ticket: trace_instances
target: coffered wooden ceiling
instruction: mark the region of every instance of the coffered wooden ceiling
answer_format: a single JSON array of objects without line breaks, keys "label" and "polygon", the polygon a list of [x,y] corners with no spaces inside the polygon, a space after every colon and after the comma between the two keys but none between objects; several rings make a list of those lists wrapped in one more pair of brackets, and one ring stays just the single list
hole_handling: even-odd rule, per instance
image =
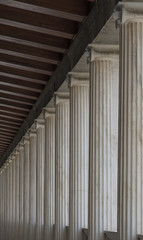
[{"label": "coffered wooden ceiling", "polygon": [[[53,93],[65,79],[66,74],[71,70],[83,53],[88,43],[90,43],[100,30],[111,14],[117,0],[100,0],[96,1],[92,0],[0,0],[0,166],[6,160],[10,153],[21,139],[34,120],[51,97]],[[98,24],[98,18],[101,19],[100,24]]]}]

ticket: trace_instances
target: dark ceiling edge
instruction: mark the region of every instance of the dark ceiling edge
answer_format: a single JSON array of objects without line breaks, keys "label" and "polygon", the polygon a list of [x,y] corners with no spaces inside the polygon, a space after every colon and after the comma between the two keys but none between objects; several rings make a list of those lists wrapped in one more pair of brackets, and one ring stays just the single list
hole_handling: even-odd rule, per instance
[{"label": "dark ceiling edge", "polygon": [[68,72],[70,72],[83,54],[87,45],[93,41],[112,14],[115,7],[119,0],[98,0],[93,7],[90,13],[85,21],[82,25],[78,34],[75,38],[72,44],[66,54],[65,54],[63,59],[50,79],[47,85],[43,91],[35,104],[16,135],[3,156],[0,161],[0,168],[8,158],[27,131],[31,126],[33,122],[40,114],[44,106],[46,106],[53,96],[54,92],[58,89],[65,79]]}]

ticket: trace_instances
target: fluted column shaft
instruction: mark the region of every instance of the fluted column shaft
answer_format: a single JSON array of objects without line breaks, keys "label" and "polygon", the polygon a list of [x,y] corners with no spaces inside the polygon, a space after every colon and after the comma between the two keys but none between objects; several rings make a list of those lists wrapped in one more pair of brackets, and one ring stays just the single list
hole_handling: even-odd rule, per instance
[{"label": "fluted column shaft", "polygon": [[66,233],[66,227],[69,223],[69,93],[57,93],[56,96],[56,203],[55,224],[55,239],[58,240],[67,240]]},{"label": "fluted column shaft", "polygon": [[44,175],[45,157],[45,122],[43,118],[41,120],[40,118],[36,120],[37,134],[37,144],[36,149],[37,147],[36,166],[36,240],[40,240],[43,239],[44,218]]},{"label": "fluted column shaft", "polygon": [[53,229],[55,222],[55,108],[46,108],[45,111],[45,185],[44,190],[45,188],[44,195],[44,229],[45,227],[44,235],[44,239],[47,240],[47,239],[52,240],[54,239],[54,229]]},{"label": "fluted column shaft", "polygon": [[15,163],[15,239],[18,240],[19,238],[19,151],[17,150],[15,150],[15,158],[16,156]]},{"label": "fluted column shaft", "polygon": [[12,240],[15,240],[15,216],[16,218],[15,213],[16,206],[15,197],[16,192],[15,189],[16,191],[15,182],[15,173],[16,175],[15,167],[15,163],[16,165],[15,160],[15,156],[13,153],[12,158],[12,194],[13,192],[12,197],[12,207],[13,205],[12,214]]},{"label": "fluted column shaft", "polygon": [[133,240],[137,239],[137,234],[143,234],[143,152],[143,93],[143,35],[143,3],[135,1],[134,3],[121,3],[122,9],[122,21],[120,35],[120,46],[121,50],[120,59],[120,91],[119,100],[120,104],[119,113],[119,119],[120,123],[119,128],[119,183],[120,187],[119,196],[119,208],[120,212],[119,219],[119,225],[120,239],[125,240]]},{"label": "fluted column shaft", "polygon": [[90,159],[89,182],[89,240],[104,240],[104,231],[117,230],[117,150],[118,136],[117,132],[118,126],[118,59],[118,46],[102,45],[90,45],[91,49],[90,78]]},{"label": "fluted column shaft", "polygon": [[29,219],[29,139],[28,132],[24,137],[23,141],[24,147],[24,188],[23,199],[24,197],[23,204],[24,209],[23,216],[23,235],[24,235],[23,239],[27,240],[28,239],[28,235]]},{"label": "fluted column shaft", "polygon": [[8,229],[9,234],[9,238],[7,239],[11,239],[12,233],[12,160],[10,156],[9,161],[9,222],[8,220],[9,224],[9,231]]},{"label": "fluted column shaft", "polygon": [[37,137],[35,126],[34,127],[30,129],[29,135],[30,141],[30,171],[29,182],[30,186],[29,191],[29,239],[31,240],[35,240],[36,221],[36,135]]},{"label": "fluted column shaft", "polygon": [[24,234],[23,230],[24,216],[24,144],[22,143],[20,143],[19,148],[19,238],[22,240],[23,238],[23,232]]},{"label": "fluted column shaft", "polygon": [[70,240],[82,240],[83,238],[82,232],[82,228],[88,228],[88,180],[89,158],[89,73],[71,73],[70,76],[70,119],[70,202],[69,200],[70,208],[70,220],[69,224]]}]

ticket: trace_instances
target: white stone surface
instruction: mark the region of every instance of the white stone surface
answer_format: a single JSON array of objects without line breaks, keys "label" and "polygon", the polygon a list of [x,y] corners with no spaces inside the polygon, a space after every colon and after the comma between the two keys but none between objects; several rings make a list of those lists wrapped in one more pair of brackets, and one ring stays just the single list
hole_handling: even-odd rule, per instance
[{"label": "white stone surface", "polygon": [[143,69],[142,65],[143,59],[143,2],[135,1],[131,3],[121,3],[122,10],[121,29],[121,38],[120,47],[121,51],[120,60],[120,91],[119,102],[120,100],[119,117],[120,124],[119,131],[119,195],[119,224],[118,229],[120,233],[120,238],[123,240],[133,240],[137,239],[137,234],[143,234],[143,158],[142,157],[143,141]]},{"label": "white stone surface", "polygon": [[82,240],[83,238],[82,228],[88,228],[88,181],[89,159],[89,73],[79,73],[71,72],[70,75],[70,201],[70,205],[69,238],[71,240]]},{"label": "white stone surface", "polygon": [[118,46],[114,45],[90,45],[91,49],[90,78],[90,159],[89,182],[89,240],[96,240],[94,239],[103,240],[104,238],[104,231],[117,230],[117,158],[118,136],[118,62]]},{"label": "white stone surface", "polygon": [[36,236],[35,234],[36,230],[36,139],[37,135],[36,131],[35,124],[34,124],[29,131],[29,147],[30,163],[30,167],[29,172],[30,170],[29,181],[29,239],[31,240],[35,240]]},{"label": "white stone surface", "polygon": [[45,110],[45,177],[44,196],[44,239],[47,240],[47,239],[52,240],[54,239],[54,235],[55,215],[55,108],[48,108],[48,106]]},{"label": "white stone surface", "polygon": [[43,239],[44,221],[44,175],[45,157],[45,122],[43,114],[41,114],[41,115],[36,121],[37,134],[36,153],[36,240],[40,240]]},{"label": "white stone surface", "polygon": [[23,196],[24,190],[24,145],[22,141],[19,145],[19,215],[20,213],[19,218],[19,239],[22,239],[23,237],[23,228],[24,216],[23,211],[24,213],[24,194]]},{"label": "white stone surface", "polygon": [[69,93],[67,92],[57,92],[56,95],[56,149],[56,202],[55,223],[55,240],[67,240],[66,233],[66,227],[69,223]]}]

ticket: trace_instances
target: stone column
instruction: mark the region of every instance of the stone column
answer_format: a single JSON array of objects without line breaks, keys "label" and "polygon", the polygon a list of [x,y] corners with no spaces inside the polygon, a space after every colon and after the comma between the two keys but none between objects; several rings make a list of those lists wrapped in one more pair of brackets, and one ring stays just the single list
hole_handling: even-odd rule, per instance
[{"label": "stone column", "polygon": [[118,61],[118,46],[102,45],[93,45],[90,45],[91,51],[90,74],[90,158],[89,181],[89,240],[104,240],[104,231],[117,230],[117,157],[118,135]]},{"label": "stone column", "polygon": [[70,202],[69,200],[70,208],[70,216],[69,221],[70,219],[69,226],[70,240],[82,240],[83,238],[82,228],[88,228],[88,181],[89,159],[89,73],[70,73],[70,133]]},{"label": "stone column", "polygon": [[15,162],[16,158],[14,153],[12,153],[12,240],[13,240],[17,239],[15,237],[15,222],[16,214],[15,216],[16,210],[15,212],[16,207],[15,196],[16,192],[15,189],[16,191],[15,182],[15,173],[16,175],[15,166]]},{"label": "stone column", "polygon": [[23,239],[23,232],[24,234],[23,230],[24,216],[24,145],[22,141],[19,145],[19,239]]},{"label": "stone column", "polygon": [[143,152],[143,92],[143,41],[143,1],[133,1],[131,2],[124,2],[120,4],[122,11],[122,15],[120,31],[120,91],[119,100],[120,104],[119,111],[119,182],[120,189],[119,194],[119,225],[120,239],[125,240],[133,240],[137,239],[137,234],[143,234]]},{"label": "stone column", "polygon": [[58,240],[67,240],[66,233],[66,226],[68,226],[69,222],[69,93],[63,92],[59,92],[57,93],[56,94],[56,203],[55,224],[55,239]]},{"label": "stone column", "polygon": [[30,175],[29,182],[30,186],[29,191],[29,239],[31,240],[35,240],[36,236],[35,234],[36,226],[36,135],[37,137],[36,132],[35,123],[30,130],[29,132],[30,144]]},{"label": "stone column", "polygon": [[37,148],[36,163],[36,240],[40,240],[43,239],[44,221],[44,173],[45,155],[45,121],[42,114],[36,121],[37,135],[37,143],[36,150]]},{"label": "stone column", "polygon": [[16,148],[15,153],[15,240],[18,240],[19,238],[19,153],[18,148]]},{"label": "stone column", "polygon": [[13,158],[9,157],[9,228],[8,233],[9,231],[9,236],[8,240],[10,240],[12,235],[12,159]]},{"label": "stone column", "polygon": [[27,132],[23,139],[24,149],[24,186],[23,199],[24,197],[23,204],[24,209],[23,216],[23,235],[24,235],[23,239],[26,240],[28,239],[28,235],[29,221],[29,137]]},{"label": "stone column", "polygon": [[44,206],[44,239],[47,240],[47,239],[52,240],[54,239],[54,234],[55,214],[55,108],[48,108],[48,106],[45,110],[45,177]]}]

